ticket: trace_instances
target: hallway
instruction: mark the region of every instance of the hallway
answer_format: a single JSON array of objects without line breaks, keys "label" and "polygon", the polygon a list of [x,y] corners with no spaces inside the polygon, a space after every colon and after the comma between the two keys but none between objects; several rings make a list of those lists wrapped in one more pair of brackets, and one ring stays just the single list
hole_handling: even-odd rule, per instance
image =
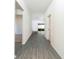
[{"label": "hallway", "polygon": [[18,36],[17,40],[16,38],[15,41],[15,58],[18,59],[64,59],[64,13],[63,0],[16,0],[15,7],[16,7],[15,12],[16,19],[14,20],[16,20],[15,24],[15,37],[17,37],[16,35],[20,35],[22,36]]},{"label": "hallway", "polygon": [[18,59],[61,59],[52,47],[49,43],[48,40],[46,40],[44,36],[38,33],[33,33],[30,38],[25,45],[25,46],[22,47],[22,52],[21,50],[22,54],[21,52],[20,55],[15,58]]}]

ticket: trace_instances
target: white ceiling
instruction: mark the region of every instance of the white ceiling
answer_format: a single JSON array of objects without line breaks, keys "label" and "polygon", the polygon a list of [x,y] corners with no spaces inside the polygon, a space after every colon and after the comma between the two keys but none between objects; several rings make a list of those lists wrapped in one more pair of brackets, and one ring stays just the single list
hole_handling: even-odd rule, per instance
[{"label": "white ceiling", "polygon": [[52,1],[53,0],[24,0],[24,2],[25,2],[32,13],[44,13]]}]

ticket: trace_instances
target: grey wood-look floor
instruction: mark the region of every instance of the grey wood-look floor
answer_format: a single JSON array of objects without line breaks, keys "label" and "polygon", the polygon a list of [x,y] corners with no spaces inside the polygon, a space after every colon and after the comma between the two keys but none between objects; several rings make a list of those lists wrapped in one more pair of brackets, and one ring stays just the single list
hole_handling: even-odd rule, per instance
[{"label": "grey wood-look floor", "polygon": [[33,33],[31,37],[27,42],[22,48],[21,52],[19,56],[16,56],[16,59],[62,59],[60,57],[53,48],[50,44],[48,40],[46,40],[44,36],[38,33]]}]

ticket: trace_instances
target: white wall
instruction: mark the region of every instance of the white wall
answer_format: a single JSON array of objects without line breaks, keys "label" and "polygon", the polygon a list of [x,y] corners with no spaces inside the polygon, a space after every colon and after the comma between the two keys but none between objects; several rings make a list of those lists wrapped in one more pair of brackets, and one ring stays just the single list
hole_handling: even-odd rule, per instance
[{"label": "white wall", "polygon": [[24,17],[23,15],[23,44],[25,44],[32,33],[32,23],[31,25],[32,21],[30,15],[27,9],[25,9],[25,11],[23,13]]},{"label": "white wall", "polygon": [[51,31],[52,29],[51,34],[51,44],[57,52],[61,57],[63,59],[64,59],[64,10],[63,6],[64,4],[63,0],[53,0],[53,1],[49,7],[48,8],[48,9],[45,14],[46,30],[46,35],[45,35],[48,40],[49,36],[48,38],[49,33],[48,28],[49,28],[48,23],[49,25],[48,20],[48,15],[51,14],[52,15],[51,22]]},{"label": "white wall", "polygon": [[44,23],[43,14],[39,13],[34,13],[36,14],[32,14],[32,31],[38,31],[38,23]]},{"label": "white wall", "polygon": [[23,11],[20,9],[16,9],[16,15],[23,15]]},{"label": "white wall", "polygon": [[22,44],[25,44],[29,38],[32,33],[32,24],[31,13],[29,11],[27,6],[23,0],[17,0],[17,1],[21,6],[23,9],[23,25],[22,23],[23,27],[22,35],[23,33],[22,38]]}]

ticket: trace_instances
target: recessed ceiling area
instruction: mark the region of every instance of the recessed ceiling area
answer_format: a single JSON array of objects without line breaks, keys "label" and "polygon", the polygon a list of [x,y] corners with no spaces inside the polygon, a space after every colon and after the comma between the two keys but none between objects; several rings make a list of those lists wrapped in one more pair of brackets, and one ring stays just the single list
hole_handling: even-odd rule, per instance
[{"label": "recessed ceiling area", "polygon": [[50,4],[51,4],[52,0],[24,0],[24,2],[25,2],[32,13],[44,13]]},{"label": "recessed ceiling area", "polygon": [[23,10],[20,5],[16,2],[15,5],[15,9],[18,9]]}]

